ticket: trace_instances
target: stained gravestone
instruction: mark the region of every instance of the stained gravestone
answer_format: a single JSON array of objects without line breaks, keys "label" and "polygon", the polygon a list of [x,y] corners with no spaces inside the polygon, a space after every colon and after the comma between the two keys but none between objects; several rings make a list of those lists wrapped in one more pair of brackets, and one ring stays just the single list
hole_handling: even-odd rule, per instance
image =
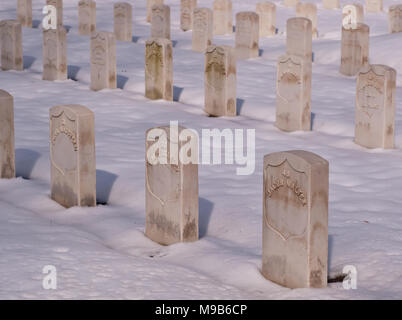
[{"label": "stained gravestone", "polygon": [[150,23],[151,22],[152,12],[152,7],[155,5],[162,5],[164,4],[164,0],[147,0],[147,12],[146,21]]},{"label": "stained gravestone", "polygon": [[121,41],[132,42],[132,8],[131,4],[124,2],[114,3],[114,32],[117,40]]},{"label": "stained gravestone", "polygon": [[213,5],[213,25],[214,35],[218,35],[233,34],[233,25],[232,8],[232,4],[231,0],[214,0]]},{"label": "stained gravestone", "polygon": [[[354,4],[349,4],[344,6],[343,9],[343,17],[344,21],[347,15],[348,17],[344,23],[345,24],[352,22],[355,18],[356,24],[360,23],[364,23],[364,9],[362,5],[357,3],[352,3]],[[353,10],[354,12],[351,11]]]},{"label": "stained gravestone", "polygon": [[58,80],[67,80],[67,58],[66,35],[66,31],[64,27],[60,27],[56,29],[43,30],[43,80],[47,80],[51,81]]},{"label": "stained gravestone", "polygon": [[324,9],[339,9],[340,7],[340,0],[323,0],[322,3]]},{"label": "stained gravestone", "polygon": [[365,6],[366,12],[371,13],[375,13],[383,11],[383,0],[367,0],[365,1],[366,5]]},{"label": "stained gravestone", "polygon": [[151,37],[154,38],[165,38],[170,40],[170,27],[171,29],[170,22],[170,7],[165,5],[156,5],[152,7],[151,30]]},{"label": "stained gravestone", "polygon": [[78,25],[79,23],[78,31],[79,29],[79,34],[83,36],[89,36],[94,32],[96,31],[96,2],[91,0],[80,0],[78,6],[78,14],[79,20]]},{"label": "stained gravestone", "polygon": [[204,53],[208,46],[212,44],[213,36],[213,17],[212,10],[208,8],[194,8],[193,19],[192,42],[192,50]]},{"label": "stained gravestone", "polygon": [[346,26],[342,26],[341,54],[341,60],[340,73],[347,76],[354,76],[359,72],[360,68],[368,64],[369,52],[369,26],[365,24],[358,23],[355,28],[350,28]]},{"label": "stained gravestone", "polygon": [[17,18],[20,23],[21,23],[22,27],[27,27],[31,28],[32,26],[32,0],[18,0],[17,3]]},{"label": "stained gravestone", "polygon": [[181,0],[181,9],[180,22],[181,28],[183,31],[187,31],[192,29],[193,21],[193,16],[194,10],[197,6],[197,0]]},{"label": "stained gravestone", "polygon": [[20,23],[14,20],[4,20],[0,22],[1,46],[1,66],[2,70],[17,70],[19,71],[23,70],[23,61],[22,38],[22,28]]},{"label": "stained gravestone", "polygon": [[236,14],[236,35],[235,40],[236,48],[236,55],[237,59],[245,59],[254,58],[259,56],[259,17],[257,13],[253,12],[240,12]]},{"label": "stained gravestone", "polygon": [[283,0],[283,5],[287,7],[296,7],[296,6],[299,2],[299,0]]},{"label": "stained gravestone", "polygon": [[63,0],[46,0],[46,4],[54,6],[56,8],[57,22],[57,27],[63,26]]},{"label": "stained gravestone", "polygon": [[272,36],[276,34],[276,6],[274,3],[270,2],[261,2],[256,4],[256,12],[259,16],[259,21],[260,29],[259,33],[260,37],[268,37]]},{"label": "stained gravestone", "polygon": [[327,286],[328,246],[328,213],[329,167],[328,161],[311,152],[297,150],[269,154],[264,157],[263,188],[263,250],[262,273],[265,278],[278,284],[290,288],[322,288]]},{"label": "stained gravestone", "polygon": [[287,19],[287,26],[286,37],[287,35],[286,44],[286,53],[289,55],[295,55],[306,59],[307,60],[312,61],[312,23],[309,19],[301,17],[294,18]]},{"label": "stained gravestone", "polygon": [[101,32],[95,31],[91,37],[91,86],[91,90],[98,91],[106,88],[113,89],[117,88],[116,59],[116,41],[114,33],[108,32]]},{"label": "stained gravestone", "polygon": [[382,65],[369,65],[362,68],[358,75],[357,82],[356,103],[355,126],[355,142],[358,144],[368,148],[394,148],[395,110],[396,82],[396,71],[389,67]]},{"label": "stained gravestone", "polygon": [[95,147],[94,114],[87,107],[79,105],[66,105],[64,106],[55,106],[50,109],[50,149],[51,171],[51,198],[63,206],[67,208],[75,206],[96,206],[96,166]]},{"label": "stained gravestone", "polygon": [[237,112],[236,107],[237,102],[236,93],[236,56],[234,48],[227,46],[211,46],[206,49],[205,58],[205,112],[212,116],[236,116]]},{"label": "stained gravestone", "polygon": [[278,58],[276,98],[277,103],[276,114],[276,126],[283,131],[295,131],[302,130],[307,131],[311,130],[311,80],[312,76],[311,61],[294,55],[285,55]]},{"label": "stained gravestone", "polygon": [[14,139],[14,114],[13,97],[9,93],[5,91],[0,89],[0,179],[9,179],[15,177],[15,162]]},{"label": "stained gravestone", "polygon": [[145,84],[146,88],[145,93],[146,97],[153,100],[160,99],[171,101],[173,100],[173,52],[172,43],[170,40],[162,38],[151,38],[146,42],[145,65]]},{"label": "stained gravestone", "polygon": [[296,7],[296,17],[303,17],[309,19],[312,23],[312,34],[313,38],[317,38],[318,37],[317,24],[317,8],[316,4],[312,3],[306,3],[298,3]]},{"label": "stained gravestone", "polygon": [[198,218],[199,214],[198,193],[198,139],[195,133],[182,127],[172,125],[168,126],[149,129],[146,134],[146,228],[145,233],[148,238],[162,245],[169,245],[180,242],[192,242],[198,240]]},{"label": "stained gravestone", "polygon": [[392,33],[402,32],[402,4],[398,4],[400,5],[394,5],[389,7],[389,32]]}]

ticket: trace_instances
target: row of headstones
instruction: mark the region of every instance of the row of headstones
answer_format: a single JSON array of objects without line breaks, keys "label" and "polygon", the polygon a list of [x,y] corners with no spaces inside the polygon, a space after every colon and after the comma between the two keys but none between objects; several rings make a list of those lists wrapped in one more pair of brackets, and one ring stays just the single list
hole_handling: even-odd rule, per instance
[{"label": "row of headstones", "polygon": [[[358,74],[357,81],[355,125],[355,143],[370,148],[394,148],[394,141],[396,82],[396,71],[392,68],[382,65],[368,65],[368,55],[361,59],[362,52],[368,52],[368,31],[361,35],[361,30],[368,30],[368,26],[360,23],[357,30],[343,29],[341,73],[345,70],[354,70],[349,75]],[[312,31],[312,25],[310,20],[305,18],[291,18],[287,22],[286,54],[278,58],[276,93],[277,97],[276,126],[283,131],[311,130]],[[227,46],[209,46],[205,54],[205,100],[204,109],[207,114],[214,116],[236,116],[236,54],[234,48]],[[146,41],[146,97],[153,99],[173,100],[172,44],[170,40],[154,38]]]},{"label": "row of headstones", "polygon": [[[386,66],[368,64],[369,26],[359,23],[356,29],[342,29],[341,72],[346,75],[354,75],[358,74],[355,142],[366,147],[393,148],[394,138],[396,71]],[[277,101],[276,126],[285,131],[311,130],[311,111],[312,45],[312,25],[310,20],[305,18],[290,18],[287,23],[287,54],[278,58],[277,85]],[[213,116],[236,116],[236,51],[228,46],[209,46],[205,53],[205,112]],[[173,52],[172,43],[169,39],[151,38],[146,43],[145,72],[145,96],[151,99],[173,100]],[[98,90],[108,88],[113,89],[117,87],[116,60],[116,40],[113,33],[105,32],[93,32],[91,38],[91,90]],[[43,30],[43,80],[65,80],[67,76],[66,51],[66,34],[64,28]],[[4,21],[0,23],[2,35],[2,70],[12,69],[22,70],[22,54],[21,25],[14,21]]]},{"label": "row of headstones", "polygon": [[[263,260],[262,273],[268,279],[284,286],[292,288],[303,287],[325,287],[327,283],[328,229],[328,194],[329,182],[327,161],[315,154],[304,151],[290,151],[270,154],[264,157],[263,210]],[[198,154],[198,138],[195,133],[182,127],[159,127],[146,130],[146,236],[159,244],[168,245],[180,242],[193,242],[199,239],[199,200],[198,167],[197,161],[183,159],[183,155]],[[50,108],[50,115],[51,198],[66,208],[74,206],[96,206],[96,171],[94,113],[83,105],[66,105]],[[0,90],[0,178],[15,178],[14,149],[14,124],[13,97],[7,92]],[[162,153],[168,160],[165,164]]]}]

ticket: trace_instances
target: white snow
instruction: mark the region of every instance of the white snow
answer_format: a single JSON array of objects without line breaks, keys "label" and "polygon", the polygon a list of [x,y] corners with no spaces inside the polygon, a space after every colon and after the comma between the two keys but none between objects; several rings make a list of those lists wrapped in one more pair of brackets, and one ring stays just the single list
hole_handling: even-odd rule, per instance
[{"label": "white snow", "polygon": [[[387,7],[400,1],[384,0],[384,13],[364,14],[371,29],[370,46],[370,62],[385,64],[396,68],[398,75],[396,126],[396,148],[392,150],[369,150],[354,144],[355,79],[339,75],[341,10],[324,10],[318,0],[318,30],[321,37],[313,42],[314,55],[312,104],[313,124],[311,132],[284,133],[274,126],[275,108],[276,58],[285,52],[285,27],[287,18],[294,16],[294,8],[286,8],[277,1],[278,36],[261,40],[262,57],[238,63],[238,98],[241,103],[240,114],[237,118],[208,118],[203,112],[203,54],[191,52],[191,32],[179,31],[179,0],[165,0],[172,13],[172,38],[174,42],[174,81],[176,102],[150,101],[144,98],[144,44],[150,33],[150,27],[145,21],[145,1],[130,1],[134,8],[134,43],[118,43],[117,54],[119,90],[89,91],[89,38],[77,35],[77,0],[64,0],[64,24],[69,27],[68,40],[68,59],[70,80],[62,82],[46,82],[41,80],[42,64],[42,34],[39,28],[23,29],[24,72],[0,72],[0,88],[9,91],[15,98],[16,163],[18,179],[0,180],[0,299],[59,299],[344,299],[402,298],[402,59],[402,33],[389,35],[387,29]],[[355,265],[358,272],[358,290],[344,290],[341,283],[330,283],[326,289],[286,289],[266,280],[261,275],[262,187],[262,159],[265,154],[292,149],[302,149],[314,152],[330,161],[329,243],[329,268],[331,277],[340,274],[344,265]],[[199,166],[200,184],[200,241],[166,247],[157,245],[144,236],[145,216],[144,201],[145,145],[145,130],[151,127],[168,124],[172,120],[178,120],[180,125],[199,130],[206,128],[256,129],[256,170],[252,176],[236,176],[236,166]],[[108,204],[90,208],[65,209],[49,198],[49,127],[48,110],[55,104],[83,104],[95,112],[96,123],[97,181],[98,201]],[[97,0],[97,29],[107,31],[113,31],[113,1]],[[42,268],[47,265],[55,265],[58,272],[58,290],[44,290]],[[0,19],[15,19],[16,0],[2,0],[0,4]],[[256,0],[233,0],[234,11],[255,10]],[[43,1],[34,1],[34,18],[36,27],[41,22]],[[216,37],[215,43],[234,45],[234,35]],[[198,0],[199,6],[212,7],[212,0]]]}]

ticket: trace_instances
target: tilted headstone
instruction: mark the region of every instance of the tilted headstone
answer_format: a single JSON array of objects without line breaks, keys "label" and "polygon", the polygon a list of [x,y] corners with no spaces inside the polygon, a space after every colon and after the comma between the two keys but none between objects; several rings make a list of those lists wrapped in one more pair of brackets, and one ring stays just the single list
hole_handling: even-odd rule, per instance
[{"label": "tilted headstone", "polygon": [[261,2],[256,4],[256,11],[259,16],[260,33],[260,37],[267,37],[274,36],[276,33],[276,6],[274,3],[270,2]]},{"label": "tilted headstone", "polygon": [[287,35],[286,44],[286,53],[289,55],[295,55],[306,59],[312,62],[312,23],[309,19],[301,17],[297,17],[295,18],[291,18],[287,20],[287,26],[286,37]]},{"label": "tilted headstone", "polygon": [[197,241],[199,236],[198,226],[199,214],[198,185],[198,139],[195,133],[182,127],[170,126],[149,129],[146,133],[146,228],[145,233],[148,238],[162,245],[169,245],[180,242],[190,242]]},{"label": "tilted headstone", "polygon": [[0,179],[10,179],[15,177],[15,161],[14,138],[14,109],[13,96],[7,92],[0,89]]},{"label": "tilted headstone", "polygon": [[296,131],[300,130],[307,131],[311,130],[311,83],[312,75],[311,62],[298,56],[292,55],[285,55],[278,58],[276,98],[277,103],[276,112],[276,126],[283,131]]},{"label": "tilted headstone", "polygon": [[[343,7],[343,17],[344,21],[347,15],[349,17],[346,19],[346,23],[344,22],[342,23],[346,24],[351,22],[355,19],[356,24],[360,23],[364,23],[364,9],[362,5],[357,3],[351,3],[353,4],[348,4]],[[350,12],[353,10],[355,12]]]},{"label": "tilted headstone", "polygon": [[296,7],[296,6],[299,2],[299,0],[283,0],[283,5],[287,7]]},{"label": "tilted headstone", "polygon": [[358,23],[356,28],[345,28],[345,26],[342,27],[341,54],[341,60],[340,73],[347,76],[353,76],[357,74],[362,67],[368,64],[369,54],[369,26],[365,24]]},{"label": "tilted headstone", "polygon": [[235,43],[236,55],[237,59],[244,59],[255,58],[259,56],[259,17],[257,13],[253,12],[240,12],[236,14],[236,30]]},{"label": "tilted headstone", "polygon": [[233,34],[232,0],[214,0],[213,5],[213,25],[214,35],[218,35]]},{"label": "tilted headstone", "polygon": [[367,0],[365,1],[366,5],[365,6],[366,12],[371,13],[375,13],[384,11],[383,10],[383,0]]},{"label": "tilted headstone", "polygon": [[323,0],[322,3],[323,8],[326,9],[339,9],[340,7],[340,0]]},{"label": "tilted headstone", "polygon": [[63,0],[46,0],[46,4],[54,6],[56,8],[57,22],[57,27],[59,27],[63,26]]},{"label": "tilted headstone", "polygon": [[151,38],[146,41],[145,66],[145,96],[150,99],[154,100],[161,99],[172,101],[173,99],[173,50],[172,43],[170,40],[162,38]]},{"label": "tilted headstone", "polygon": [[402,32],[402,4],[398,4],[400,5],[394,5],[389,7],[389,32],[392,33]]},{"label": "tilted headstone", "polygon": [[356,106],[355,123],[355,142],[360,145],[369,148],[382,148],[386,149],[394,147],[395,115],[396,81],[396,71],[388,66],[382,65],[368,65],[360,70],[357,79]]},{"label": "tilted headstone", "polygon": [[100,32],[96,31],[91,36],[91,90],[98,91],[107,88],[112,89],[116,89],[117,85],[116,62],[116,41],[114,33],[108,32]]},{"label": "tilted headstone", "polygon": [[268,154],[264,157],[263,188],[263,246],[262,273],[265,278],[278,284],[290,288],[322,288],[327,286],[328,250],[328,207],[329,185],[329,162],[314,153],[298,150]]},{"label": "tilted headstone", "polygon": [[180,22],[181,28],[183,31],[187,31],[192,29],[193,22],[193,18],[194,10],[197,6],[197,0],[181,0],[181,9]]},{"label": "tilted headstone", "polygon": [[152,7],[151,31],[151,38],[165,38],[170,40],[171,33],[170,28],[171,30],[170,19],[170,7],[165,5],[156,5]]},{"label": "tilted headstone", "polygon": [[312,24],[312,34],[313,38],[317,38],[318,37],[317,24],[317,7],[315,3],[309,3],[305,2],[307,3],[298,3],[296,7],[296,17],[303,17],[308,19],[311,20]]},{"label": "tilted headstone", "polygon": [[96,2],[91,0],[80,0],[78,6],[78,17],[79,23],[78,21],[79,27],[78,25],[79,34],[83,36],[89,36],[94,32],[96,31]]},{"label": "tilted headstone", "polygon": [[27,27],[32,28],[32,0],[18,0],[17,3],[17,20],[21,23],[22,27]]},{"label": "tilted headstone", "polygon": [[132,42],[132,8],[131,4],[124,2],[114,3],[114,32],[117,40],[121,41]]},{"label": "tilted headstone", "polygon": [[51,81],[58,80],[67,80],[67,58],[66,35],[66,31],[64,27],[60,27],[56,29],[43,30],[43,80],[47,80]]},{"label": "tilted headstone", "polygon": [[23,61],[22,38],[22,28],[20,23],[15,20],[4,20],[0,22],[1,46],[1,66],[2,70],[15,70],[19,71],[23,70]]},{"label": "tilted headstone", "polygon": [[227,46],[211,46],[207,48],[205,55],[205,107],[204,111],[211,116],[236,116],[237,112],[236,84],[236,56],[234,48]]},{"label": "tilted headstone", "polygon": [[208,8],[194,8],[193,20],[192,41],[192,50],[204,53],[208,46],[212,44],[213,36],[213,17],[212,10]]},{"label": "tilted headstone", "polygon": [[67,208],[75,206],[96,206],[96,166],[95,145],[94,116],[93,112],[86,107],[81,105],[66,105],[62,106],[55,106],[50,109],[50,150],[51,172],[51,198],[63,206]]},{"label": "tilted headstone", "polygon": [[147,14],[146,21],[149,23],[151,23],[152,9],[153,6],[156,5],[162,5],[164,4],[164,0],[147,0]]}]

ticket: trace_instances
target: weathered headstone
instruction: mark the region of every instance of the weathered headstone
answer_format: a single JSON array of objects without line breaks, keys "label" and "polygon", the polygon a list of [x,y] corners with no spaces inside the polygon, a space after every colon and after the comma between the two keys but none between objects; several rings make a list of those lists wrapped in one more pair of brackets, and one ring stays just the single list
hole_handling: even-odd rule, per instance
[{"label": "weathered headstone", "polygon": [[366,12],[371,13],[375,13],[384,11],[383,10],[383,0],[366,0],[366,4],[365,6]]},{"label": "weathered headstone", "polygon": [[91,36],[91,90],[98,91],[107,88],[112,89],[116,89],[117,85],[116,62],[116,41],[114,33],[108,32],[101,32],[95,31]]},{"label": "weathered headstone", "polygon": [[46,0],[46,4],[54,6],[56,8],[57,20],[57,27],[59,27],[63,26],[63,0]]},{"label": "weathered headstone", "polygon": [[296,6],[296,17],[303,17],[309,19],[312,23],[312,34],[313,38],[317,38],[318,37],[317,24],[317,8],[316,4],[312,3],[309,3],[305,2],[307,3],[298,3]]},{"label": "weathered headstone", "polygon": [[152,9],[153,6],[156,5],[162,5],[164,4],[164,0],[147,0],[147,14],[146,21],[149,23],[151,23]]},{"label": "weathered headstone", "polygon": [[58,80],[67,80],[67,58],[66,35],[66,31],[64,27],[60,27],[56,29],[43,30],[43,80],[47,80],[51,81]]},{"label": "weathered headstone", "polygon": [[67,208],[75,206],[96,206],[96,164],[95,147],[94,114],[87,107],[79,105],[66,105],[64,106],[55,106],[50,109],[50,149],[51,171],[51,198],[63,206]]},{"label": "weathered headstone", "polygon": [[356,28],[345,28],[345,26],[342,27],[341,55],[341,60],[340,73],[347,76],[354,76],[359,72],[360,68],[368,64],[369,54],[369,26],[365,24],[358,23]]},{"label": "weathered headstone", "polygon": [[91,0],[80,0],[78,6],[78,15],[79,19],[78,24],[79,24],[78,31],[79,29],[79,34],[83,36],[90,36],[92,33],[96,31],[96,2]]},{"label": "weathered headstone", "polygon": [[9,179],[15,177],[15,162],[14,139],[14,115],[13,96],[4,90],[0,90],[0,179]]},{"label": "weathered headstone", "polygon": [[179,126],[173,125],[149,129],[146,133],[146,228],[145,233],[148,238],[162,245],[169,245],[180,242],[190,242],[197,241],[199,236],[198,219],[199,214],[198,187],[198,138],[194,132]]},{"label": "weathered headstone", "polygon": [[187,31],[192,29],[193,21],[193,16],[194,10],[197,6],[197,0],[181,0],[181,9],[180,22],[181,28],[183,31]]},{"label": "weathered headstone", "polygon": [[389,32],[392,33],[402,32],[402,4],[398,4],[400,5],[394,5],[389,7]]},{"label": "weathered headstone", "polygon": [[212,44],[213,36],[213,17],[212,10],[208,8],[194,8],[193,19],[192,42],[192,50],[204,53],[208,46]]},{"label": "weathered headstone", "polygon": [[20,23],[21,23],[22,27],[27,27],[32,28],[32,0],[18,0],[17,3],[17,18]]},{"label": "weathered headstone", "polygon": [[355,124],[355,142],[358,144],[368,148],[394,148],[395,110],[396,86],[396,71],[389,67],[382,65],[368,65],[360,70],[357,80],[356,105]]},{"label": "weathered headstone", "polygon": [[207,48],[205,55],[205,107],[204,111],[211,116],[236,116],[237,112],[236,83],[236,56],[234,48],[227,46],[211,46]]},{"label": "weathered headstone", "polygon": [[329,163],[321,157],[311,152],[297,150],[269,154],[264,157],[263,188],[263,250],[262,273],[265,278],[278,284],[290,288],[322,288],[327,286],[328,246],[328,206],[329,184]]},{"label": "weathered headstone", "polygon": [[309,19],[301,17],[294,18],[287,19],[287,28],[286,53],[289,55],[295,55],[306,59],[312,62],[312,23]]},{"label": "weathered headstone", "polygon": [[236,55],[237,59],[244,59],[255,58],[259,56],[259,17],[257,13],[253,12],[240,12],[236,14],[236,35],[235,40],[236,48]]},{"label": "weathered headstone", "polygon": [[296,6],[299,2],[299,0],[283,0],[283,5],[287,7],[296,7]]},{"label": "weathered headstone", "polygon": [[162,99],[172,101],[173,99],[173,52],[172,43],[170,40],[162,38],[151,38],[146,42],[145,65],[145,83],[146,87],[145,94],[146,97],[153,100]]},{"label": "weathered headstone", "polygon": [[340,7],[340,0],[323,0],[322,3],[324,9],[339,9]]},{"label": "weathered headstone", "polygon": [[276,33],[276,6],[274,3],[270,2],[261,2],[256,4],[256,11],[259,16],[260,33],[260,37],[267,37],[274,36]]},{"label": "weathered headstone", "polygon": [[1,46],[1,66],[2,70],[17,70],[19,71],[23,70],[23,61],[22,38],[22,28],[20,23],[15,20],[4,20],[0,22]]},{"label": "weathered headstone", "polygon": [[151,37],[154,38],[165,38],[170,40],[171,27],[170,22],[170,7],[165,5],[156,5],[152,7],[151,30]]},{"label": "weathered headstone", "polygon": [[[345,17],[348,15],[349,16],[347,20],[347,22],[350,22],[354,20],[354,18],[356,19],[356,24],[360,23],[364,23],[364,9],[362,5],[357,3],[351,3],[353,4],[348,4],[343,7],[343,18],[345,21]],[[355,13],[355,17],[351,16]],[[353,10],[354,12],[354,13],[350,11]]]},{"label": "weathered headstone", "polygon": [[307,131],[311,130],[311,80],[312,76],[311,61],[294,55],[285,55],[278,58],[276,98],[277,103],[276,114],[276,126],[283,131],[296,131],[300,130]]},{"label": "weathered headstone", "polygon": [[131,4],[124,2],[114,3],[114,32],[117,40],[121,41],[132,42],[132,8]]},{"label": "weathered headstone", "polygon": [[233,34],[233,29],[232,4],[231,0],[214,0],[213,5],[213,25],[214,35],[218,35]]}]

